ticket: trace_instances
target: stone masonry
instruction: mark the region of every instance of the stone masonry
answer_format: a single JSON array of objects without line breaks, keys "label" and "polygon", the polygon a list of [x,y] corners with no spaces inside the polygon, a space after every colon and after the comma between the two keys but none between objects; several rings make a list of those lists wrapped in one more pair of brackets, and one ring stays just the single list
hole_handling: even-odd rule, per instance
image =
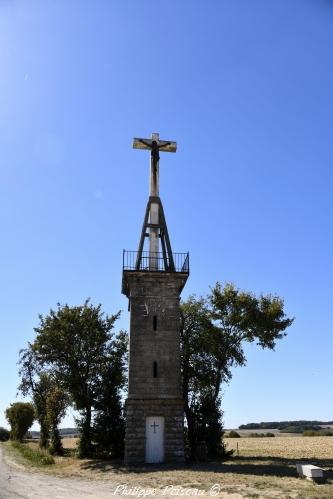
[{"label": "stone masonry", "polygon": [[163,416],[165,421],[164,438],[165,461],[179,462],[184,460],[183,413],[183,405],[180,374],[180,310],[179,305],[180,295],[189,274],[180,272],[172,273],[165,272],[123,271],[123,293],[129,298],[130,306],[130,339],[129,372],[129,389],[126,410],[125,463],[145,463],[145,423],[148,416]]}]

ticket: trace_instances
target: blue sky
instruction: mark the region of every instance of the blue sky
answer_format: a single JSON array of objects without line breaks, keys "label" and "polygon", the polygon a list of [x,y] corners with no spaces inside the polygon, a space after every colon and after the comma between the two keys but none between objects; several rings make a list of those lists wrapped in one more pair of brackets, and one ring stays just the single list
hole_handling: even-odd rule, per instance
[{"label": "blue sky", "polygon": [[[18,351],[33,339],[39,312],[44,314],[57,303],[81,304],[88,296],[108,313],[124,310],[118,327],[128,327],[127,301],[121,294],[122,248],[137,249],[148,192],[148,154],[131,148],[132,137],[159,132],[162,139],[178,140],[178,154],[162,154],[160,195],[163,201],[174,251],[191,251],[191,275],[183,294],[206,294],[216,281],[234,281],[239,287],[257,293],[276,293],[284,298],[287,314],[297,317],[286,338],[278,344],[275,353],[247,346],[247,367],[236,369],[229,387],[225,385],[223,402],[226,428],[252,421],[292,419],[333,419],[333,402],[327,394],[332,384],[332,211],[333,3],[327,0],[233,0],[189,0],[162,2],[142,1],[1,1],[0,6],[0,134],[1,306],[0,425],[7,425],[2,412],[15,399],[18,382],[17,367]],[[63,424],[72,423],[70,415]]]}]

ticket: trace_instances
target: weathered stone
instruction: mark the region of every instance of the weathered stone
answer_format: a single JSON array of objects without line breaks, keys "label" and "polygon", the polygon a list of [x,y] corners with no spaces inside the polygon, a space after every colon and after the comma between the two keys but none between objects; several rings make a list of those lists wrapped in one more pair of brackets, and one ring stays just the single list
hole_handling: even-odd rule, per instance
[{"label": "weathered stone", "polygon": [[307,480],[319,481],[323,481],[324,479],[324,470],[314,465],[309,464],[297,463],[296,465],[299,476],[302,477],[309,479]]},{"label": "weathered stone", "polygon": [[[123,274],[124,288],[130,301],[131,316],[130,321],[130,338],[129,387],[126,411],[125,462],[128,464],[145,462],[145,438],[146,418],[150,416],[164,416],[164,438],[165,461],[179,462],[184,460],[184,431],[183,427],[184,415],[180,374],[180,319],[179,296],[187,278],[187,274],[130,271]],[[157,365],[157,375],[154,377],[154,361]],[[156,327],[154,331],[154,320]]]}]

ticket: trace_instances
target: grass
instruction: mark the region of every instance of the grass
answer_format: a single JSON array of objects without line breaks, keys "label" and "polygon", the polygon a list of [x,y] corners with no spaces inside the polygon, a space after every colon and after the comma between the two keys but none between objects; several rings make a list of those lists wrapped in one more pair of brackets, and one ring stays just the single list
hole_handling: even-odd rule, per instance
[{"label": "grass", "polygon": [[56,464],[54,458],[46,451],[36,449],[32,448],[25,444],[17,441],[9,441],[7,445],[10,445],[14,449],[20,453],[22,457],[30,463],[36,466],[43,466]]},{"label": "grass", "polygon": [[[333,499],[333,437],[279,437],[277,438],[257,438],[225,439],[228,448],[235,448],[238,442],[239,457],[222,462],[175,465],[145,465],[134,467],[125,467],[121,461],[113,461],[90,459],[76,459],[75,454],[76,438],[62,438],[66,456],[54,457],[55,465],[42,467],[45,473],[62,477],[81,478],[111,483],[110,489],[125,483],[127,487],[155,488],[162,491],[167,487],[195,488],[207,491],[217,483],[221,488],[221,493],[247,498],[265,498],[284,499],[289,498],[312,499]],[[324,468],[327,480],[323,486],[297,478],[296,465],[299,461],[312,463]],[[38,450],[38,442],[31,441],[24,446],[29,446],[34,453]]]}]

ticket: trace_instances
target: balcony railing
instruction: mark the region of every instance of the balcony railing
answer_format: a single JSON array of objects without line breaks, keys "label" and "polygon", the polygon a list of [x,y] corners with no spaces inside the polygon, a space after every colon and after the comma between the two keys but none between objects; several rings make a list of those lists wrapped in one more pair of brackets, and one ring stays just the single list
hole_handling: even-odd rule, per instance
[{"label": "balcony railing", "polygon": [[137,251],[131,251],[123,250],[123,271],[172,272],[179,272],[189,274],[189,253],[172,253],[171,256],[166,252],[156,252],[142,251],[141,253]]}]

